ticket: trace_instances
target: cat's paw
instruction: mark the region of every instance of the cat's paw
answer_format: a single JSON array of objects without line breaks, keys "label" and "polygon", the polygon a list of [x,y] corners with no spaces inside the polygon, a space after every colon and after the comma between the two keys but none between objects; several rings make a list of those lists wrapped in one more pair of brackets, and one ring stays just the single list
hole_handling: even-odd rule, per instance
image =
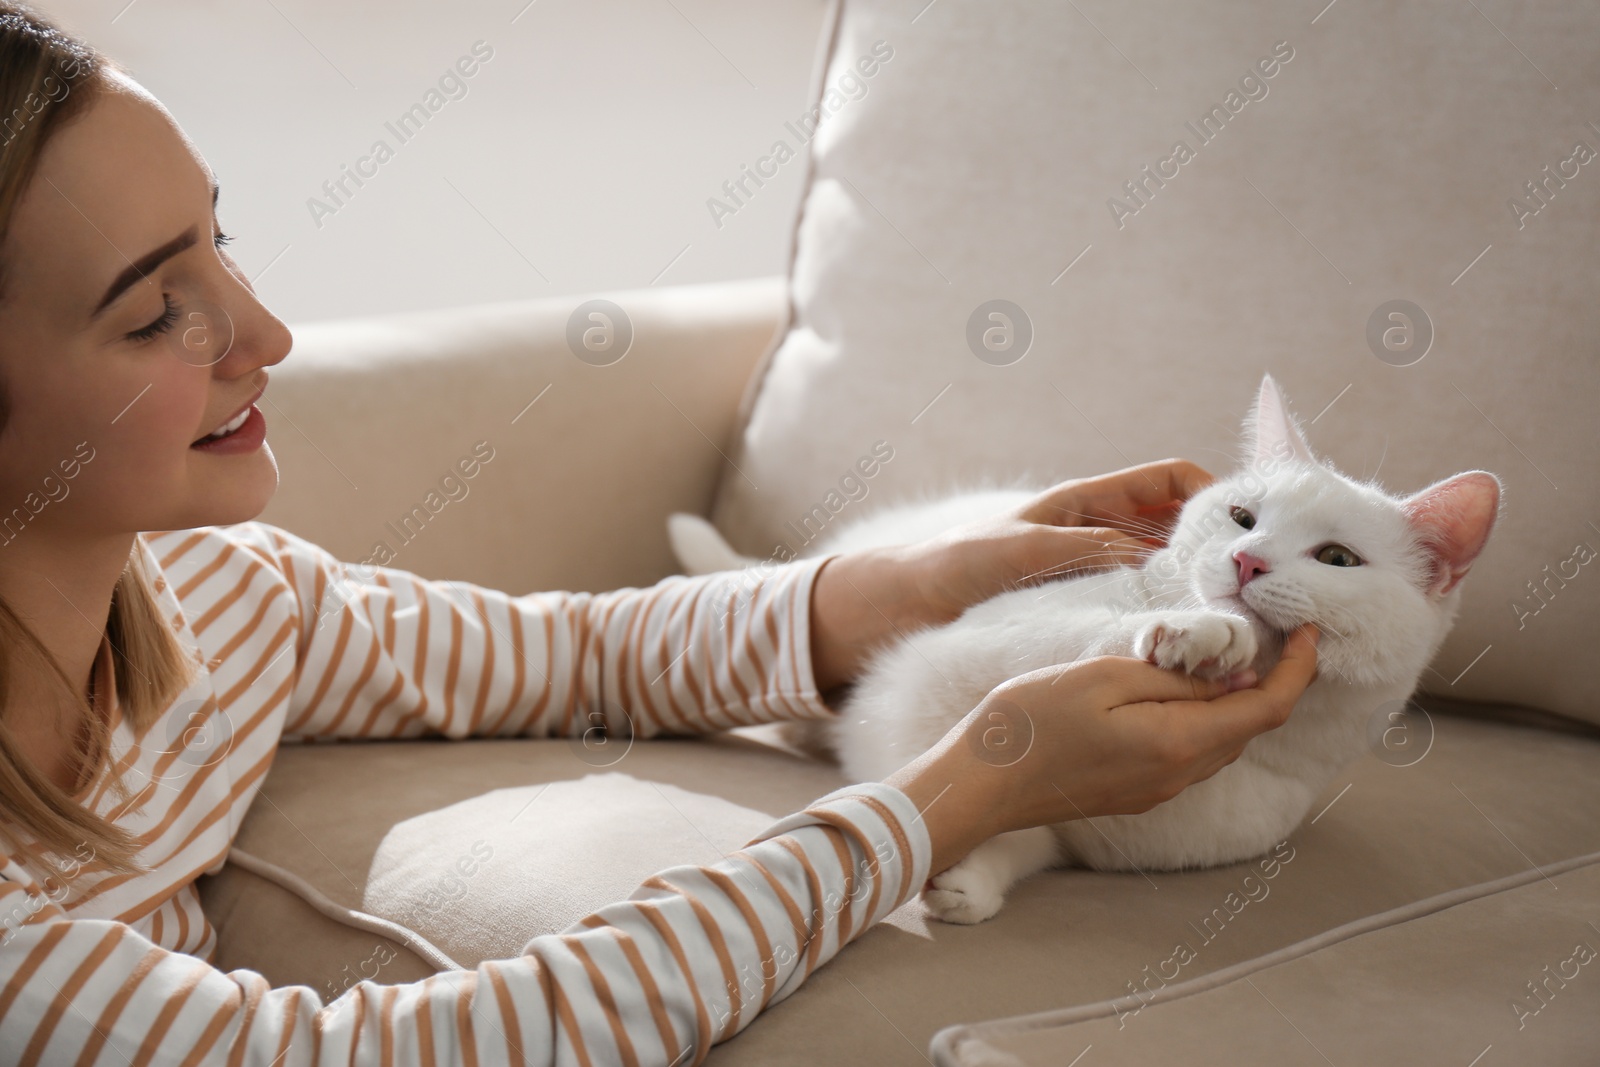
[{"label": "cat's paw", "polygon": [[1220,611],[1179,611],[1165,614],[1141,627],[1134,640],[1133,654],[1158,666],[1204,677],[1224,677],[1249,665],[1257,656],[1258,642],[1251,624],[1243,617]]},{"label": "cat's paw", "polygon": [[964,861],[931,878],[922,895],[923,903],[935,917],[948,923],[973,924],[982,922],[997,914],[1003,904],[1005,884],[982,864]]}]

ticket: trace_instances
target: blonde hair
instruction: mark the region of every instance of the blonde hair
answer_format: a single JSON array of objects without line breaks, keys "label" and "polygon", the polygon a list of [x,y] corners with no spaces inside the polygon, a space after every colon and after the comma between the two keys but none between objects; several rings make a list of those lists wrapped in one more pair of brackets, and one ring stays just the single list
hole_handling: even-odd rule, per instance
[{"label": "blonde hair", "polygon": [[[85,808],[23,756],[7,724],[16,669],[26,655],[34,667],[44,665],[78,705],[90,727],[74,742],[87,774],[97,770],[110,756],[111,724],[96,714],[56,659],[15,611],[0,597],[0,811],[13,828],[31,836],[33,847],[65,855],[81,854],[86,845],[96,867],[124,872],[141,870],[135,858],[144,841]],[[10,0],[0,0],[0,243],[32,176],[48,137],[81,110],[114,67],[88,45],[68,35],[31,10]],[[195,677],[197,659],[179,643],[172,625],[162,615],[157,598],[159,576],[148,574],[138,538],[114,588],[107,627],[122,718],[136,735],[145,733]],[[11,404],[0,381],[0,430],[8,420]],[[126,786],[114,771],[110,789],[122,802],[130,799]]]}]

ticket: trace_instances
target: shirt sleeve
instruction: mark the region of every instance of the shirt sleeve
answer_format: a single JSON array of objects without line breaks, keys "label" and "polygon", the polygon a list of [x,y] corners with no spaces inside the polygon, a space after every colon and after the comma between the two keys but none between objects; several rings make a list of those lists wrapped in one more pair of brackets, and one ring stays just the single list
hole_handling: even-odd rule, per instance
[{"label": "shirt sleeve", "polygon": [[512,595],[466,582],[424,579],[405,570],[340,562],[323,548],[274,526],[248,522],[227,529],[278,572],[292,597],[298,632],[297,669],[284,731],[286,737],[573,736],[604,729],[609,737],[697,733],[778,720],[834,717],[815,687],[809,644],[811,588],[828,556],[696,577],[671,576],[653,586],[602,593],[546,592]]},{"label": "shirt sleeve", "polygon": [[788,996],[819,966],[921,888],[931,861],[930,838],[910,797],[885,783],[863,783],[834,791],[784,819],[714,866],[675,866],[649,879],[627,900],[608,905],[564,931],[528,941],[521,956],[398,986],[362,982],[327,1004],[309,986],[274,987],[252,970],[220,971],[194,956],[163,950],[125,924],[103,919],[72,920],[17,864],[0,856],[0,914],[6,917],[0,948],[0,1064],[82,1064],[291,1065],[459,1063],[488,1065],[624,1064],[632,1066],[700,1064],[711,1046],[739,1032],[762,1010]]}]

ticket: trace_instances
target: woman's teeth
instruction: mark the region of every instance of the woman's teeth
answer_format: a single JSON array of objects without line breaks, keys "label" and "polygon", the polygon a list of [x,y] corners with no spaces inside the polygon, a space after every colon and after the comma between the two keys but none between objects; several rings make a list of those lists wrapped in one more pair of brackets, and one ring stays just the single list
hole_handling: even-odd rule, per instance
[{"label": "woman's teeth", "polygon": [[244,411],[206,436],[203,440],[215,439],[232,433],[238,430],[249,417],[250,410],[248,406]]}]

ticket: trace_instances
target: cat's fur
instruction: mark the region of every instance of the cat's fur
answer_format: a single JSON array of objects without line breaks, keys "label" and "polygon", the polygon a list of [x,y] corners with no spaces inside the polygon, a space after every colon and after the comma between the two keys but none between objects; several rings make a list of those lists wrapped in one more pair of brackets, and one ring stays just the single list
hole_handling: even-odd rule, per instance
[{"label": "cat's fur", "polygon": [[[834,721],[822,724],[846,773],[856,780],[881,780],[934,744],[1002,681],[1041,667],[1107,654],[1130,656],[1208,676],[1252,667],[1263,676],[1277,662],[1286,632],[1309,620],[1321,629],[1318,675],[1286,725],[1252,739],[1237,762],[1143,814],[1083,819],[999,835],[932,880],[923,900],[946,921],[977,922],[994,915],[1014,881],[1041,869],[1072,863],[1103,870],[1170,869],[1223,864],[1259,855],[1291,833],[1338,770],[1363,752],[1368,721],[1383,705],[1408,698],[1454,622],[1462,578],[1486,543],[1497,516],[1501,486],[1496,476],[1479,470],[1457,475],[1408,497],[1391,497],[1374,483],[1357,483],[1314,458],[1270,375],[1245,423],[1246,452],[1242,469],[1205,487],[1186,503],[1166,544],[1139,568],[1125,567],[1009,591],[971,608],[949,625],[919,631],[877,652]],[[818,555],[921,540],[1028,501],[1033,491],[986,492],[882,511],[815,546]],[[717,569],[754,563],[733,553],[707,523],[675,515],[671,532],[682,556]],[[1317,561],[1317,552],[1330,544],[1344,545],[1364,562],[1352,567]],[[1256,563],[1235,557],[1245,551],[1269,568],[1240,584]],[[1246,530],[1234,506],[1250,512],[1255,526]]]}]

